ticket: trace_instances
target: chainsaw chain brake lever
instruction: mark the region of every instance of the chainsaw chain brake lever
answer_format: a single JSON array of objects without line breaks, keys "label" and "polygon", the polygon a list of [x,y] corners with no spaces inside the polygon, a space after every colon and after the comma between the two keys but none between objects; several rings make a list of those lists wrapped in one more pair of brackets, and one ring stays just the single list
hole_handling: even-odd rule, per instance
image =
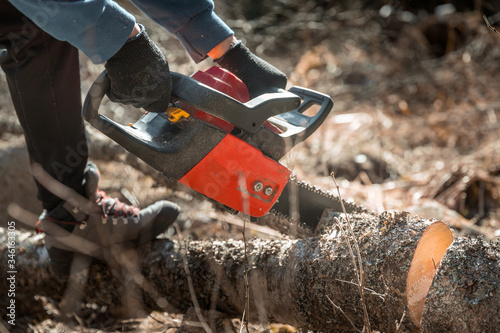
[{"label": "chainsaw chain brake lever", "polygon": [[[332,109],[333,105],[333,102],[330,96],[306,88],[298,87],[292,87],[289,91],[301,97],[303,101],[299,107],[291,112],[277,116],[272,120],[275,124],[286,129],[282,135],[280,136],[288,138],[292,141],[293,146],[305,140],[318,129],[327,117]],[[303,113],[308,110],[315,105],[320,107],[314,116],[308,116]]]},{"label": "chainsaw chain brake lever", "polygon": [[[279,128],[282,133],[276,133],[268,128],[262,127],[255,133],[250,136],[249,143],[257,147],[264,153],[277,161],[296,145],[304,141],[317,130],[326,119],[333,107],[333,102],[330,96],[305,88],[295,86],[289,89],[289,92],[300,97],[302,101],[299,107],[289,112],[274,116],[269,119],[269,122]],[[304,113],[314,107],[320,107],[313,116],[309,116]]]},{"label": "chainsaw chain brake lever", "polygon": [[177,73],[171,73],[173,84],[172,97],[186,104],[223,120],[248,133],[256,133],[266,121],[271,117],[289,112],[299,107],[301,103],[301,98],[293,93],[281,89],[276,92],[263,94],[245,103],[242,103],[233,98],[191,78]]}]

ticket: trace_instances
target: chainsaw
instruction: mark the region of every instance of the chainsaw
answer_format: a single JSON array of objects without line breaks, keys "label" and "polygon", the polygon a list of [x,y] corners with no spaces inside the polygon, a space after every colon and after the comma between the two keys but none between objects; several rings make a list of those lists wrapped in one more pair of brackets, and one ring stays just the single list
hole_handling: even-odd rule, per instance
[{"label": "chainsaw", "polygon": [[[314,231],[317,227],[324,210],[330,208],[341,213],[344,209],[348,212],[364,211],[363,207],[341,201],[338,197],[295,179],[290,171],[278,161],[295,146],[305,140],[318,129],[332,110],[333,102],[329,96],[309,89],[294,86],[288,90],[278,89],[274,92],[264,94],[250,100],[245,84],[229,71],[215,66],[205,71],[199,71],[189,77],[172,71],[172,102],[164,114],[147,112],[134,124],[123,125],[99,113],[99,107],[105,94],[110,88],[110,82],[105,70],[93,83],[86,97],[82,111],[82,118],[130,152],[169,178],[183,184],[222,205],[232,213],[245,215],[258,219],[269,214],[297,222],[302,226]],[[318,109],[313,116],[306,115],[306,111]]]}]

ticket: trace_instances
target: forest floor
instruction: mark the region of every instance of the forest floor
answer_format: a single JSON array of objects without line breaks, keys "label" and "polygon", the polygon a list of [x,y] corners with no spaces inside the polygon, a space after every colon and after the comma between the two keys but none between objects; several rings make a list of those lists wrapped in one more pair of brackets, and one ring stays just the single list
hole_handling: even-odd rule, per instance
[{"label": "forest floor", "polygon": [[[330,173],[334,172],[344,199],[356,202],[378,213],[388,210],[404,211],[445,221],[454,229],[456,235],[481,236],[491,240],[500,237],[500,60],[500,36],[488,29],[479,11],[456,12],[445,16],[411,14],[398,7],[362,6],[356,1],[336,3],[307,1],[294,2],[283,0],[271,3],[263,1],[221,2],[216,9],[250,49],[285,72],[289,78],[289,85],[303,86],[330,95],[335,103],[333,113],[312,137],[288,154],[283,160],[298,178],[330,191],[336,190]],[[125,159],[112,161],[92,155],[101,169],[101,188],[130,202],[145,205],[164,197],[177,202],[184,208],[179,220],[185,236],[193,238],[242,238],[242,222],[182,187],[166,187],[128,164]],[[86,332],[145,331],[174,332],[182,320],[182,314],[154,312],[145,318],[96,323],[91,317],[76,317],[66,324],[46,313],[22,320],[20,326],[33,331],[77,331]],[[9,98],[3,76],[0,80],[0,145],[2,149],[1,164],[5,166],[12,151],[23,151],[22,133]],[[211,61],[198,65],[191,62],[177,40],[134,11],[140,21],[144,22],[151,36],[164,50],[172,70],[187,75],[212,65]],[[34,215],[39,213],[34,188],[27,185],[19,188],[23,193],[4,193],[5,207],[15,202]],[[90,62],[81,55],[82,97],[103,68]],[[109,115],[125,123],[135,121],[139,115],[138,111],[107,102],[103,107]],[[281,237],[270,229],[247,229],[247,237]],[[258,325],[249,327],[250,331],[262,332],[273,328]],[[2,222],[13,218],[3,211]],[[233,321],[239,330],[238,319]]]}]

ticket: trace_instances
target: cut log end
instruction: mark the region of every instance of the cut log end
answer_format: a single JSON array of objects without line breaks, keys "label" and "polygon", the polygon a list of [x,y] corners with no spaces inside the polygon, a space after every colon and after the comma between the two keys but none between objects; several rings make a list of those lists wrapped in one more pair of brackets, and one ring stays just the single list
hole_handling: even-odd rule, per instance
[{"label": "cut log end", "polygon": [[407,277],[406,292],[409,311],[413,322],[417,327],[420,327],[425,301],[434,277],[444,254],[453,241],[453,233],[445,223],[440,221],[434,223],[427,227],[419,241],[413,257]]}]

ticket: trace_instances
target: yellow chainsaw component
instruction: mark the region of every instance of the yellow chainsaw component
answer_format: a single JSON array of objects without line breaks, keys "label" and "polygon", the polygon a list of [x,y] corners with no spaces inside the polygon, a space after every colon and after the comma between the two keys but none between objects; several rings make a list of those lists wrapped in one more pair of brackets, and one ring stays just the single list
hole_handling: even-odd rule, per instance
[{"label": "yellow chainsaw component", "polygon": [[169,106],[166,112],[170,121],[174,123],[180,120],[182,117],[187,118],[191,115],[190,114],[183,110],[177,107]]}]

